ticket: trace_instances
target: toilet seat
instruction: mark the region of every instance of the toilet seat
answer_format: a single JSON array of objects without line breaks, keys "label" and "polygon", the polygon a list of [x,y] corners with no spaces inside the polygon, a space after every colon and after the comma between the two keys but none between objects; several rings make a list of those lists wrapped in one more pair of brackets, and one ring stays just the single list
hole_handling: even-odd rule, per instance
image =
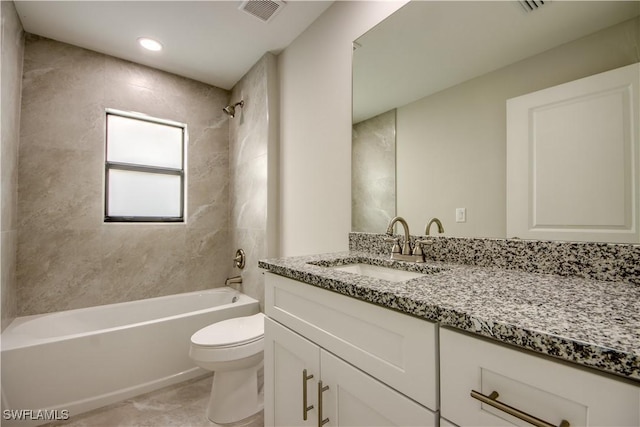
[{"label": "toilet seat", "polygon": [[204,348],[216,348],[220,349],[230,347],[243,346],[262,339],[264,335],[264,315],[261,313],[249,316],[233,318],[218,322],[201,329],[192,335],[191,340],[192,345]]},{"label": "toilet seat", "polygon": [[264,316],[261,312],[255,315],[228,319],[208,326],[194,333],[191,338],[190,357],[194,360],[201,363],[210,363],[231,361],[252,358],[257,355],[261,355],[264,349]]}]

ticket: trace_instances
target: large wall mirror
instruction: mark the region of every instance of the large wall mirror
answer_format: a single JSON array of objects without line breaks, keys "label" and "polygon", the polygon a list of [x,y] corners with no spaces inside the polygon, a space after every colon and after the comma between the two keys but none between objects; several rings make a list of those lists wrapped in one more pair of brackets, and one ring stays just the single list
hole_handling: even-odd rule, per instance
[{"label": "large wall mirror", "polygon": [[632,64],[640,62],[640,1],[565,1],[551,0],[530,8],[518,1],[412,1],[354,42],[353,89],[352,231],[383,233],[389,219],[396,215],[403,216],[410,225],[412,234],[424,234],[425,223],[435,216],[443,222],[446,236],[494,238],[509,238],[506,225],[506,100]]}]

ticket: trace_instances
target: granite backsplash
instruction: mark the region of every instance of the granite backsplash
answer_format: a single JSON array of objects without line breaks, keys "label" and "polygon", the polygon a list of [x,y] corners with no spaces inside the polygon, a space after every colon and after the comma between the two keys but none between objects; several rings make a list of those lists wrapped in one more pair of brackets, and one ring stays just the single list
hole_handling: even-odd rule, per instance
[{"label": "granite backsplash", "polygon": [[[432,236],[433,243],[424,246],[425,258],[429,260],[460,264],[516,270],[532,273],[555,274],[563,276],[572,276],[605,281],[621,281],[640,285],[640,245],[584,242],[539,241],[514,239],[494,239],[443,237]],[[364,251],[377,254],[391,253],[391,243],[385,242],[386,234],[351,232],[349,236],[349,250]],[[425,239],[425,236],[411,236],[412,245],[419,239]]]}]

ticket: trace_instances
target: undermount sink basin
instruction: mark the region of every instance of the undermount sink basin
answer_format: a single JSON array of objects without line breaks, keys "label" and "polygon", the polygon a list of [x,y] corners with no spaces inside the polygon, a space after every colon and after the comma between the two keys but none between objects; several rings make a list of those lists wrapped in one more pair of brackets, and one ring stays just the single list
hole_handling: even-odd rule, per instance
[{"label": "undermount sink basin", "polygon": [[426,276],[426,274],[402,270],[380,266],[361,263],[357,263],[351,264],[330,267],[332,269],[374,278],[390,281],[399,282]]}]

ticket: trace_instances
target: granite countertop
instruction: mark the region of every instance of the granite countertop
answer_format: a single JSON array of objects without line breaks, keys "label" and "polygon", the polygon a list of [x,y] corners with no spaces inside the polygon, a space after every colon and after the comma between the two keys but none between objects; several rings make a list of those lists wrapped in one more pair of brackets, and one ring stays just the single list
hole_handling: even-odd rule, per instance
[{"label": "granite countertop", "polygon": [[[588,279],[437,262],[421,264],[390,260],[385,256],[356,251],[262,260],[258,266],[274,273],[405,313],[503,342],[640,382],[640,287],[628,283],[593,280]],[[391,282],[327,268],[333,265],[354,263],[361,262],[430,273],[422,277],[402,282]]]}]

